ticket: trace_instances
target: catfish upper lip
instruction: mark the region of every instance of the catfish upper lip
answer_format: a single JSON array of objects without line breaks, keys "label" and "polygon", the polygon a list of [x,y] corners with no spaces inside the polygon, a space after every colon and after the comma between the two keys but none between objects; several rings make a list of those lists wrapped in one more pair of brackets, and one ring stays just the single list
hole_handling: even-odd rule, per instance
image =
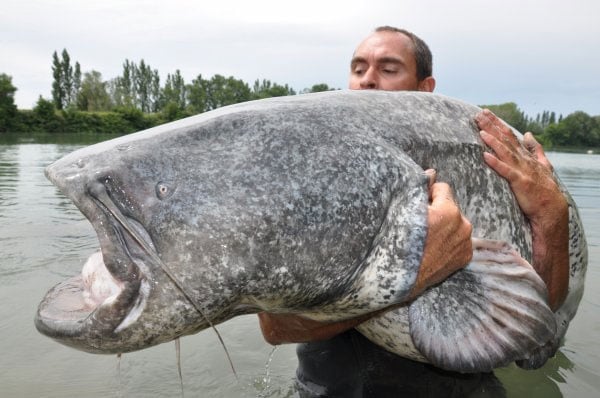
[{"label": "catfish upper lip", "polygon": [[91,224],[96,224],[97,233],[104,256],[106,267],[115,278],[123,282],[139,280],[143,277],[137,260],[143,259],[148,250],[147,246],[153,249],[152,242],[146,242],[149,237],[142,226],[132,218],[125,215],[112,199],[110,193],[101,182],[95,182],[88,186],[88,192],[92,201],[104,216],[102,220],[94,219]]}]

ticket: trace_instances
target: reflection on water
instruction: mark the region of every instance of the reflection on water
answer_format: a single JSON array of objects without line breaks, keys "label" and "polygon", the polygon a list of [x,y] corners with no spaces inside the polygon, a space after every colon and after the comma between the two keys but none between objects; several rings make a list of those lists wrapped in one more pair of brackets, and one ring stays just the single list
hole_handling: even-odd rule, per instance
[{"label": "reflection on water", "polygon": [[[79,273],[83,262],[97,247],[97,241],[92,228],[70,201],[64,198],[44,177],[43,170],[46,165],[84,144],[67,142],[56,144],[25,143],[14,141],[0,145],[0,337],[0,377],[1,395],[9,397],[55,397],[78,396],[95,397],[118,396],[129,397],[176,396],[180,394],[175,346],[171,343],[123,356],[119,363],[116,357],[85,354],[62,346],[38,334],[32,321],[38,302],[49,288],[63,278]],[[596,287],[600,281],[600,156],[549,153],[551,160],[578,203],[588,239],[590,254],[586,291],[578,314],[559,353],[541,369],[527,372],[512,366],[495,371],[510,397],[598,396],[600,389],[600,350],[597,340],[600,327],[600,293]],[[294,346],[284,346],[275,351],[262,340],[255,316],[243,316],[219,326],[239,376],[239,382],[232,374],[226,357],[214,333],[207,331],[182,339],[182,364],[184,389],[187,396],[231,397],[290,397],[294,395],[293,380],[296,364]]]}]

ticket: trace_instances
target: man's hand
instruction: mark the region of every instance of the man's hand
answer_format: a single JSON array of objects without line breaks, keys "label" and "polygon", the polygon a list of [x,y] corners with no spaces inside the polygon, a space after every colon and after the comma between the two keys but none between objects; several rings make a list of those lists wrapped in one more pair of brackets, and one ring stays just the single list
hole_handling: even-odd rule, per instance
[{"label": "man's hand", "polygon": [[[454,199],[451,189],[446,183],[435,183],[435,173],[432,169],[427,171],[430,178],[430,197],[431,201],[428,212],[428,232],[424,252],[416,282],[407,300],[412,299],[428,287],[440,282],[456,271],[466,266],[472,256],[471,232],[472,228],[470,222],[464,218]],[[389,309],[379,311],[341,322],[325,323],[312,320],[297,315],[262,313],[258,313],[261,330],[266,341],[271,344],[294,343],[314,341],[327,339],[354,327],[374,316]]]},{"label": "man's hand", "polygon": [[427,288],[442,281],[456,271],[466,266],[472,258],[473,251],[471,237],[472,225],[462,214],[454,199],[452,191],[448,184],[435,182],[436,174],[434,170],[427,170],[430,180],[430,203],[428,213],[428,230],[424,252],[416,282],[409,296],[415,297]]},{"label": "man's hand", "polygon": [[553,310],[557,309],[564,300],[567,294],[569,273],[568,237],[568,205],[554,178],[551,165],[545,155],[541,146],[530,133],[526,133],[522,145],[509,128],[489,110],[484,110],[475,117],[481,131],[481,139],[493,150],[493,154],[485,151],[484,156],[485,162],[502,177],[507,180],[521,209],[530,222],[533,236],[533,266],[546,284],[549,292],[549,304]]}]

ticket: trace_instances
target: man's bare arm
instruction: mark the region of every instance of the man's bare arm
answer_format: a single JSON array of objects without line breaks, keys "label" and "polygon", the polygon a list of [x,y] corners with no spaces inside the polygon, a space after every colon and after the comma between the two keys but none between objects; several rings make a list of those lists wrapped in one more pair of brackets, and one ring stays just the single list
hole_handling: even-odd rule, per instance
[{"label": "man's bare arm", "polygon": [[521,209],[530,222],[533,236],[533,266],[548,287],[550,307],[555,310],[561,305],[567,295],[569,275],[569,261],[568,244],[569,240],[568,221],[568,204],[553,176],[551,164],[547,159],[540,144],[536,141],[531,133],[526,133],[522,145],[512,133],[511,129],[507,126],[489,110],[485,110],[476,117],[484,141],[495,153],[484,152],[484,161],[502,177],[508,181]]}]

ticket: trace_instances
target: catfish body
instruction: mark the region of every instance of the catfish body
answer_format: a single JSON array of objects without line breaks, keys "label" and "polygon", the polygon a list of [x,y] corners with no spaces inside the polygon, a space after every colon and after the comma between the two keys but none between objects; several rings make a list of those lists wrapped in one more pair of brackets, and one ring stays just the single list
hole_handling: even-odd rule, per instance
[{"label": "catfish body", "polygon": [[[359,92],[343,91],[256,101],[235,105],[85,148],[67,156],[47,168],[48,177],[88,218],[98,234],[102,254],[91,258],[84,274],[54,287],[40,304],[35,324],[41,332],[65,344],[91,352],[113,353],[137,350],[207,328],[240,314],[262,311],[294,313],[321,320],[341,320],[401,304],[407,305],[380,318],[383,328],[395,331],[384,336],[374,322],[359,329],[370,339],[398,354],[421,359],[452,371],[483,371],[532,356],[565,333],[567,327],[556,329],[556,317],[571,321],[583,287],[585,240],[581,229],[572,248],[580,262],[572,261],[571,288],[563,312],[552,313],[546,305],[544,284],[527,263],[531,258],[531,231],[506,182],[485,166],[482,159],[483,147],[473,120],[478,108],[446,97],[421,93]],[[495,267],[495,276],[476,262],[410,304],[406,300],[418,273],[427,231],[428,184],[423,170],[435,167],[439,180],[451,184],[460,207],[473,225],[473,236],[484,239],[479,258],[484,262],[501,255],[504,267]],[[510,306],[503,324],[481,315],[500,305]],[[447,355],[458,333],[469,352],[464,355]],[[500,286],[505,292],[481,296],[481,286]],[[471,339],[462,336],[481,328],[506,329],[503,333],[471,333]],[[461,314],[453,324],[447,322],[451,313]],[[542,362],[554,352],[547,349],[538,362]],[[574,206],[572,222],[580,226]],[[525,307],[519,298],[524,291],[527,298]],[[488,348],[494,355],[479,355]]]}]

